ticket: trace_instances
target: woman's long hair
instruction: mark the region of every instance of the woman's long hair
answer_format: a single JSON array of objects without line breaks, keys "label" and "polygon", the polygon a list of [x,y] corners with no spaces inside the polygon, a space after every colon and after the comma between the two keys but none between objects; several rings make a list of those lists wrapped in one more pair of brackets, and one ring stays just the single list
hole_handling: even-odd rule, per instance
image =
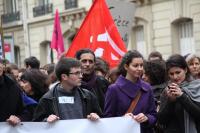
[{"label": "woman's long hair", "polygon": [[48,91],[47,76],[48,75],[46,75],[39,70],[37,69],[29,69],[25,71],[21,77],[22,82],[23,80],[28,81],[31,85],[35,97],[40,98]]}]

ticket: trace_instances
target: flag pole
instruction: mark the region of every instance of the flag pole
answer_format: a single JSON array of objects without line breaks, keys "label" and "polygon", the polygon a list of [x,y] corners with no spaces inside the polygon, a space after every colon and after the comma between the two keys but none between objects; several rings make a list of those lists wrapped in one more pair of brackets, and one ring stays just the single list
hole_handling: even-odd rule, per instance
[{"label": "flag pole", "polygon": [[52,65],[54,63],[53,50],[54,49],[50,48],[50,58]]},{"label": "flag pole", "polygon": [[2,46],[1,47],[2,51],[2,55],[5,60],[4,44],[4,40],[3,33],[3,26],[2,28],[3,18],[1,14],[0,30],[0,35],[1,41],[0,39]]}]

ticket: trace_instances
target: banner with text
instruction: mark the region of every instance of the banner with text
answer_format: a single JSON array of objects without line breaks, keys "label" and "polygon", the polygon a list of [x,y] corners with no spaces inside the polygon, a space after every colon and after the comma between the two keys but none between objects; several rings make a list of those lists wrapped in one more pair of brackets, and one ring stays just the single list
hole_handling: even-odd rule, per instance
[{"label": "banner with text", "polygon": [[111,13],[114,21],[122,38],[122,39],[125,43],[127,47],[128,46],[130,35],[131,30],[133,25],[135,14],[136,8],[136,4],[131,2],[115,0],[106,0],[107,3]]},{"label": "banner with text", "polygon": [[132,119],[127,117],[115,117],[111,118],[105,118],[94,122],[86,119],[66,120],[60,120],[54,123],[48,124],[50,123],[44,122],[24,122],[14,127],[5,122],[0,122],[0,133],[48,133],[140,133],[140,127],[139,123],[138,123]]}]

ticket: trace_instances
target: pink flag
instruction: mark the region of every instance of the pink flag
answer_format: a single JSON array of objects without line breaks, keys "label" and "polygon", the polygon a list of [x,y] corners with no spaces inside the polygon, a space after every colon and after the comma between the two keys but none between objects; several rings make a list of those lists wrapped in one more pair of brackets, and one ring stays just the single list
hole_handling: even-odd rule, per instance
[{"label": "pink flag", "polygon": [[57,58],[59,58],[64,51],[64,44],[61,28],[60,23],[58,10],[56,8],[56,12],[54,22],[54,28],[52,38],[51,44],[51,48],[56,50],[57,52]]}]

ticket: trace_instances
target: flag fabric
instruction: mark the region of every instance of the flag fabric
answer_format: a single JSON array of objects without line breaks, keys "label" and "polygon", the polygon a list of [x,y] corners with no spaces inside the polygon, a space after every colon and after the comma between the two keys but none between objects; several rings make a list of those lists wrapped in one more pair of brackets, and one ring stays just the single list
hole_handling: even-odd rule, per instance
[{"label": "flag fabric", "polygon": [[74,57],[76,52],[77,51],[83,48],[89,48],[94,51],[94,52],[97,57],[101,57],[105,60],[110,64],[110,67],[115,67],[119,62],[121,58],[125,53],[127,51],[124,43],[122,40],[113,20],[109,10],[106,4],[105,0],[95,0],[87,15],[80,28],[71,45],[66,53],[67,58],[68,57]]},{"label": "flag fabric", "polygon": [[1,25],[0,30],[0,59],[4,58],[4,51],[3,38],[3,30]]},{"label": "flag fabric", "polygon": [[53,49],[55,49],[57,52],[57,58],[59,58],[64,51],[64,44],[61,28],[60,23],[58,10],[56,10],[56,12],[54,20],[54,26],[52,38],[51,45],[50,47]]}]

